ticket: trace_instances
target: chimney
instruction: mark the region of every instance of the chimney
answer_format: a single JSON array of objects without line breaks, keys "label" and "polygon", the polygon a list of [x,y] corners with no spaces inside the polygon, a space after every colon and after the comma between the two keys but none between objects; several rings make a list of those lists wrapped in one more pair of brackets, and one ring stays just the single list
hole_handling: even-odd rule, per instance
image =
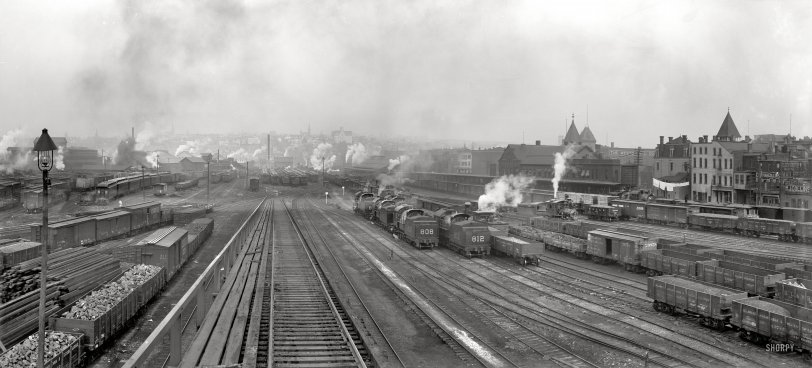
[{"label": "chimney", "polygon": [[540,146],[540,140],[536,140],[535,142],[536,146]]},{"label": "chimney", "polygon": [[703,141],[704,143],[708,143],[708,135],[703,135]]},{"label": "chimney", "polygon": [[667,137],[669,138],[668,141],[670,144],[673,140],[673,137]]},{"label": "chimney", "polygon": [[613,148],[614,148],[614,142],[611,142],[610,147]]},{"label": "chimney", "polygon": [[687,135],[682,135],[683,140],[687,141]]},{"label": "chimney", "polygon": [[664,136],[660,136],[659,139],[660,137],[659,143],[662,145],[664,142]]}]

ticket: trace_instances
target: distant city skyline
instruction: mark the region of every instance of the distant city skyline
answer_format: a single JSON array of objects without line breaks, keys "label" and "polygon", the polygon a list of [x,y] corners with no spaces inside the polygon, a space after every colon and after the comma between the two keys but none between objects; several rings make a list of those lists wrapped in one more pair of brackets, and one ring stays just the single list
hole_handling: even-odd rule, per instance
[{"label": "distant city skyline", "polygon": [[138,131],[150,123],[164,133],[174,125],[176,133],[276,132],[328,132],[342,127],[359,135],[396,135],[468,141],[557,144],[574,115],[579,131],[588,124],[598,143],[630,147],[655,147],[660,136],[713,136],[729,110],[742,135],[790,133],[799,137],[812,136],[812,10],[811,2],[751,1],[707,1],[694,3],[671,1],[520,1],[461,3],[363,0],[319,3],[258,1],[201,3],[190,0],[111,2],[96,0],[30,2],[13,0],[0,2],[0,136],[18,128],[26,138],[45,126],[58,135],[93,136],[126,136],[134,125]]}]

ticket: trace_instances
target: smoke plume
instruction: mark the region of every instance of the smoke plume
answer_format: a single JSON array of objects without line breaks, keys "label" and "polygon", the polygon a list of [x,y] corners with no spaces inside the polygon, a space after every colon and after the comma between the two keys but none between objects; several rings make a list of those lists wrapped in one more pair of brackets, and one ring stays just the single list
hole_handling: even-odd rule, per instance
[{"label": "smoke plume", "polygon": [[571,158],[575,153],[575,149],[573,145],[568,145],[565,149],[563,153],[555,153],[555,164],[553,165],[554,171],[554,177],[552,181],[554,192],[553,198],[557,198],[557,193],[559,186],[559,182],[565,173],[567,168],[567,160]]},{"label": "smoke plume", "polygon": [[204,147],[212,142],[210,138],[205,138],[191,141],[186,141],[186,143],[179,145],[175,152],[175,156],[177,156],[183,152],[187,152],[192,155],[196,155],[204,151]]},{"label": "smoke plume", "polygon": [[64,149],[62,146],[58,146],[58,150],[54,156],[54,167],[58,170],[63,170],[65,169],[64,160],[64,152],[63,154]]},{"label": "smoke plume", "polygon": [[31,165],[32,160],[36,160],[35,156],[32,157],[31,151],[27,150],[18,152],[15,156],[9,153],[8,148],[18,146],[18,137],[23,134],[21,129],[15,129],[4,134],[0,140],[0,170],[9,174],[13,174],[17,170],[24,170],[33,168],[32,163]]},{"label": "smoke plume", "polygon": [[357,165],[363,162],[369,158],[369,154],[366,148],[361,142],[348,146],[345,158],[345,162],[350,163]]},{"label": "smoke plume", "polygon": [[129,137],[118,144],[113,160],[116,165],[135,166],[143,165],[145,166],[149,165],[146,157],[146,153],[142,151],[137,151],[135,148],[135,143],[131,137]]},{"label": "smoke plume", "polygon": [[401,155],[401,156],[395,159],[390,159],[389,161],[388,170],[390,171],[397,166],[400,166],[402,172],[403,170],[404,172],[405,167],[409,161],[410,157],[406,155]]},{"label": "smoke plume", "polygon": [[523,197],[520,190],[523,190],[534,181],[534,178],[521,175],[516,176],[512,175],[498,177],[486,185],[485,190],[485,194],[481,195],[478,200],[478,209],[492,211],[505,206],[515,207],[522,202]]},{"label": "smoke plume", "polygon": [[[320,143],[313,151],[310,157],[310,164],[314,169],[319,170],[330,170],[332,167],[336,159],[336,155],[331,153],[332,147],[331,143]],[[321,166],[323,161],[323,167]],[[322,162],[322,157],[324,159]]]},{"label": "smoke plume", "polygon": [[[154,151],[146,155],[146,160],[150,165],[151,168],[157,168],[158,166],[158,151]],[[136,147],[138,146],[137,144]]]}]

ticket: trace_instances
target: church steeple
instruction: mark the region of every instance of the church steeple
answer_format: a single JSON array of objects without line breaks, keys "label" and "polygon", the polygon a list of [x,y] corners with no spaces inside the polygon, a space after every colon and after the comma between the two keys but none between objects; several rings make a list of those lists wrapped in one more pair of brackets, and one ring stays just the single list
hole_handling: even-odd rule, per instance
[{"label": "church steeple", "polygon": [[726,142],[730,142],[737,141],[741,138],[741,136],[730,114],[729,107],[727,114],[714,140]]}]

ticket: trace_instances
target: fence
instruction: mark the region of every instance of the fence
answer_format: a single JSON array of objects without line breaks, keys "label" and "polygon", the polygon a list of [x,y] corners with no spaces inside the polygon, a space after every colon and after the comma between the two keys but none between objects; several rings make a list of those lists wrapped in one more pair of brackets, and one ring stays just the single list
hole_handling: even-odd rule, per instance
[{"label": "fence", "polygon": [[196,329],[200,327],[212,302],[217,294],[233,264],[234,260],[250,235],[260,216],[260,209],[266,201],[262,200],[221,251],[174,307],[124,365],[123,368],[144,367],[151,355],[156,349],[168,345],[165,341],[168,335],[169,354],[164,361],[162,366],[178,366],[183,355],[181,337],[192,321]]}]

